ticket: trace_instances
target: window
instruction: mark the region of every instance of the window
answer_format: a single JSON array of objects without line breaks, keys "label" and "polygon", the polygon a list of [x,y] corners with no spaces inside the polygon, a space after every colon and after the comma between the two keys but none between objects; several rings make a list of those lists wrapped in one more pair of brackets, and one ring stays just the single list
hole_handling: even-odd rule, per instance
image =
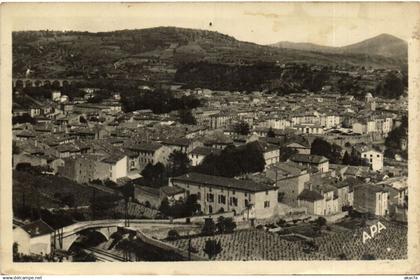
[{"label": "window", "polygon": [[267,196],[269,192],[268,193],[268,189],[265,193]]},{"label": "window", "polygon": [[207,196],[207,201],[210,202],[214,202],[214,194],[208,193]]},{"label": "window", "polygon": [[238,199],[235,197],[230,197],[230,205],[233,206],[238,206]]},{"label": "window", "polygon": [[270,201],[265,201],[264,204],[264,208],[269,208],[270,206]]},{"label": "window", "polygon": [[378,158],[381,156],[378,154],[377,157]]},{"label": "window", "polygon": [[227,203],[226,202],[226,197],[223,195],[219,195],[218,198],[218,203],[223,204]]}]

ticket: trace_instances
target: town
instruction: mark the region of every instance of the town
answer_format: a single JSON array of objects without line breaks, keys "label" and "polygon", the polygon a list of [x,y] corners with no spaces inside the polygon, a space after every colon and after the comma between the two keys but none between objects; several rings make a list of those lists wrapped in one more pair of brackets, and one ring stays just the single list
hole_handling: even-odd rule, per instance
[{"label": "town", "polygon": [[[241,90],[236,85],[224,86],[222,80],[206,87],[189,82],[184,76],[192,73],[189,68],[181,77],[166,60],[144,59],[143,72],[126,87],[120,73],[115,73],[105,79],[109,83],[92,82],[94,78],[39,77],[29,69],[13,78],[13,205],[14,237],[13,252],[15,261],[85,261],[262,260],[342,260],[403,259],[407,257],[408,161],[408,95],[402,70],[349,66],[329,66],[274,62],[268,66],[284,75],[309,69],[314,78],[311,84],[299,90],[270,86],[260,89]],[[379,222],[381,230],[368,235]],[[245,68],[256,63],[247,61],[240,64]],[[167,81],[168,76],[178,75],[178,80]],[[400,80],[400,87],[393,83]]]}]

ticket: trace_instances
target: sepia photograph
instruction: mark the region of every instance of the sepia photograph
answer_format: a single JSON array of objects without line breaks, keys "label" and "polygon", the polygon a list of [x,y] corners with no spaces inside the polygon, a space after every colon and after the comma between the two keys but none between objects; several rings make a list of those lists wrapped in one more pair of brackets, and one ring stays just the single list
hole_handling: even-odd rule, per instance
[{"label": "sepia photograph", "polygon": [[[25,263],[57,263],[53,268],[60,274],[60,265],[91,263],[83,267],[90,273],[101,273],[96,263],[153,263],[173,264],[187,261],[191,267],[208,262],[227,266],[231,261],[254,264],[253,271],[264,274],[270,271],[258,271],[259,263],[272,262],[271,274],[287,272],[286,260],[299,267],[315,260],[332,273],[336,261],[350,273],[355,260],[362,265],[382,261],[391,269],[394,262],[405,272],[418,271],[418,202],[415,195],[416,173],[416,135],[412,134],[418,112],[418,60],[418,42],[420,6],[416,3],[249,3],[193,3],[92,3],[88,4],[58,3],[7,4],[2,6],[2,57],[6,62],[2,67],[2,165],[1,208],[2,260],[11,259],[10,266]],[[228,273],[230,268],[224,268],[216,271]]]}]

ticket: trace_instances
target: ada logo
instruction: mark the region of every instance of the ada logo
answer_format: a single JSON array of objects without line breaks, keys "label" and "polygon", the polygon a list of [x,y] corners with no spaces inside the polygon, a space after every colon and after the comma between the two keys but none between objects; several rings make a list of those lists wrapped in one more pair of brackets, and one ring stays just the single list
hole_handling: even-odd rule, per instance
[{"label": "ada logo", "polygon": [[370,235],[368,232],[364,231],[363,232],[363,243],[365,244],[367,240],[371,239],[375,237],[375,235],[379,234],[382,230],[386,229],[386,228],[379,220],[378,223],[370,226]]}]

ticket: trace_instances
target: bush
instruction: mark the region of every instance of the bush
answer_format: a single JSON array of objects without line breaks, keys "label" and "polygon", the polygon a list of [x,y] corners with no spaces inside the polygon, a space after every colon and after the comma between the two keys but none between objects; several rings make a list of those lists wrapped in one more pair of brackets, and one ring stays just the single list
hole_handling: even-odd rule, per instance
[{"label": "bush", "polygon": [[180,236],[178,232],[174,229],[172,229],[168,231],[168,234],[167,239],[172,241],[178,239]]}]

